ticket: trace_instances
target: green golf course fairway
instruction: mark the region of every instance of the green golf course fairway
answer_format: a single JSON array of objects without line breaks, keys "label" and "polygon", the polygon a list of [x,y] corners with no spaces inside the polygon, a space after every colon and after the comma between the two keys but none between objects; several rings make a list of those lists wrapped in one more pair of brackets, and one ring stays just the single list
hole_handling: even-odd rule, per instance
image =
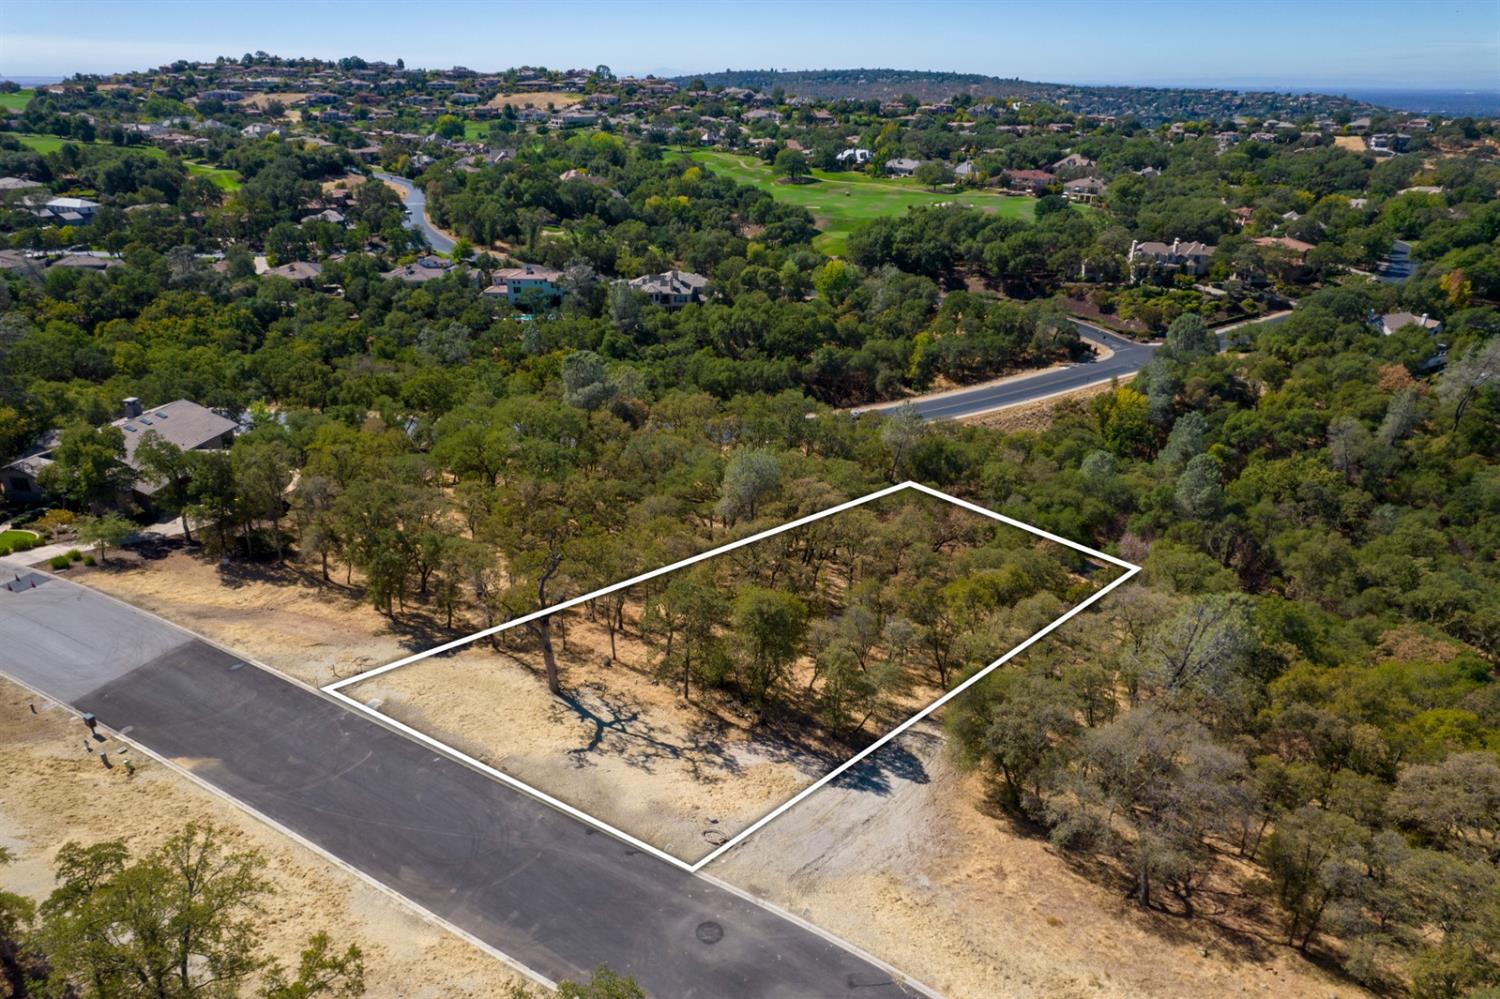
[{"label": "green golf course fairway", "polygon": [[24,110],[29,104],[35,93],[34,89],[26,88],[10,93],[0,93],[0,110],[19,112]]},{"label": "green golf course fairway", "polygon": [[989,191],[931,192],[910,180],[872,177],[864,173],[812,170],[810,182],[795,185],[778,183],[771,166],[751,157],[716,150],[692,150],[691,158],[720,174],[771,193],[776,199],[809,209],[821,231],[813,246],[830,256],[843,253],[848,235],[857,225],[877,217],[903,215],[909,207],[950,203],[964,204],[1010,217],[1031,219],[1035,199]]},{"label": "green golf course fairway", "polygon": [[[236,171],[185,159],[181,163],[190,174],[204,176],[222,190],[232,192],[240,188],[241,182]],[[106,145],[103,140],[96,140],[92,143],[85,143],[77,139],[30,133],[9,133],[24,146],[44,155],[56,152],[65,144],[70,143],[77,145]],[[168,159],[168,154],[158,147],[146,145],[114,147],[135,150],[158,159]]]}]

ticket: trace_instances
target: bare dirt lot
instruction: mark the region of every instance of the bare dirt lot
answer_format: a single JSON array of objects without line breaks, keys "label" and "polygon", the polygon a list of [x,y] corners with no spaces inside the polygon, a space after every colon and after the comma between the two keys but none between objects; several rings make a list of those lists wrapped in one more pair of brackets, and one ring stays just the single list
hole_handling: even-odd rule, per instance
[{"label": "bare dirt lot", "polygon": [[[671,692],[624,666],[614,670],[608,688],[578,680],[572,672],[600,637],[583,627],[557,648],[572,703],[554,699],[527,658],[495,651],[488,643],[477,643],[457,655],[415,664],[344,691],[362,701],[377,702],[382,712],[682,858],[696,860],[728,836],[811,783],[833,765],[826,759],[748,734],[744,725],[699,722],[677,709]],[[79,573],[72,578],[160,615],[298,679],[320,686],[432,647],[452,637],[409,622],[403,632],[357,597],[291,568],[221,567],[179,551],[158,560],[126,563],[121,555],[112,569]]]},{"label": "bare dirt lot", "polygon": [[89,570],[72,569],[68,577],[161,616],[305,682],[319,686],[433,646],[452,636],[424,630],[420,619],[408,620],[403,631],[360,599],[359,591],[323,583],[313,574],[291,566],[224,565],[177,551],[145,562],[128,553],[111,553],[111,567]]},{"label": "bare dirt lot", "polygon": [[312,934],[326,929],[341,946],[356,942],[365,954],[368,996],[438,997],[491,997],[519,978],[501,962],[422,917],[398,901],[170,769],[130,751],[137,770],[129,777],[122,765],[106,771],[95,756],[84,754],[81,725],[63,710],[35,698],[21,688],[0,679],[0,748],[6,762],[0,789],[0,844],[12,850],[17,862],[0,870],[0,885],[39,900],[53,888],[52,865],[59,848],[70,840],[88,844],[110,839],[123,839],[134,855],[141,855],[177,833],[189,822],[212,823],[231,832],[236,846],[261,850],[275,874],[277,890],[256,922],[262,932],[263,951],[294,970],[299,952]]},{"label": "bare dirt lot", "polygon": [[[567,647],[556,648],[566,697],[562,701],[549,694],[534,654],[499,655],[485,645],[446,659],[425,660],[344,689],[345,693],[691,864],[834,767],[843,757],[779,739],[773,732],[757,732],[743,719],[724,714],[705,717],[682,707],[676,691],[629,667],[617,664],[601,677],[598,649],[609,647],[602,628],[575,623]],[[634,642],[618,640],[622,658],[639,654]]]},{"label": "bare dirt lot", "polygon": [[546,91],[508,94],[498,94],[485,105],[492,108],[502,108],[509,106],[519,109],[530,107],[537,108],[545,108],[551,105],[559,109],[580,103],[584,97],[578,93]]}]

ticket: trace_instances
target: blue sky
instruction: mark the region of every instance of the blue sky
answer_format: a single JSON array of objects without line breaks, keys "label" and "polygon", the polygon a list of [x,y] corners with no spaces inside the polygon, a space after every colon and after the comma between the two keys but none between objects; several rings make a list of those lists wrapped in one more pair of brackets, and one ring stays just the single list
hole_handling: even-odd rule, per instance
[{"label": "blue sky", "polygon": [[817,0],[610,2],[606,0],[401,0],[113,0],[4,0],[0,26],[0,75],[11,77],[114,71],[258,50],[287,55],[405,59],[408,65],[494,69],[529,63],[559,68],[608,64],[618,73],[686,73],[728,68],[811,68],[884,67],[955,70],[1051,82],[1208,85],[1293,88],[1500,89],[1500,0],[1241,0],[1120,0],[828,2]]}]

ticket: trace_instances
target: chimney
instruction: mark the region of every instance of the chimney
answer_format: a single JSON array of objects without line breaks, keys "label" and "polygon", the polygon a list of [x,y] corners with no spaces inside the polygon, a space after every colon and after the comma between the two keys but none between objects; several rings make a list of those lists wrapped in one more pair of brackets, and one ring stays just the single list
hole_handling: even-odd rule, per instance
[{"label": "chimney", "polygon": [[138,397],[128,397],[123,400],[123,414],[126,419],[140,417],[143,413],[143,408]]}]

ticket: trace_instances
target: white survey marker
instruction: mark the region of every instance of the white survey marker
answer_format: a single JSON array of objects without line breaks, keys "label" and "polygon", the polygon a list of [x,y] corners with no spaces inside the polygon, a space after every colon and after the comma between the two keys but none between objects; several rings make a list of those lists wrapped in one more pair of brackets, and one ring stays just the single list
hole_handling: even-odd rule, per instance
[{"label": "white survey marker", "polygon": [[[1137,574],[1139,566],[916,482],[907,481],[712,549],[437,646],[433,648],[325,685],[322,690],[346,705],[433,748],[637,848],[694,874],[822,787],[838,777]],[[914,490],[1061,545],[1125,570],[1067,611],[802,790],[761,817],[696,862],[689,863],[543,791],[493,767],[344,693],[343,689],[388,672],[457,649],[490,636],[624,589],[905,490]]]}]

